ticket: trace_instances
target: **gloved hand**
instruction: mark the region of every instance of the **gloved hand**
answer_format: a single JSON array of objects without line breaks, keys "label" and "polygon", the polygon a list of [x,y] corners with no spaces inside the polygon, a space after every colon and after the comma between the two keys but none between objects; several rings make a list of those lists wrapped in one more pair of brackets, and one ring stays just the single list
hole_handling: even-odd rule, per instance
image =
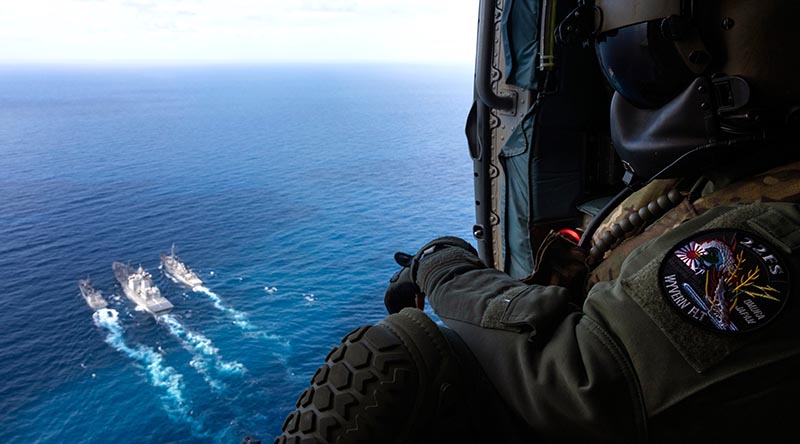
[{"label": "gloved hand", "polygon": [[394,255],[395,260],[402,268],[393,275],[384,297],[384,304],[390,314],[396,313],[404,308],[413,307],[424,310],[424,293],[416,282],[416,272],[420,263],[425,260],[425,257],[446,248],[462,248],[477,257],[477,251],[467,242],[459,238],[447,236],[435,239],[424,246],[413,256],[399,252]]},{"label": "gloved hand", "polygon": [[411,271],[413,256],[398,251],[394,256],[395,261],[402,267],[390,278],[390,282],[385,293],[384,302],[389,314],[397,313],[404,308],[410,307],[423,308],[424,304],[422,293],[416,283],[412,280]]}]

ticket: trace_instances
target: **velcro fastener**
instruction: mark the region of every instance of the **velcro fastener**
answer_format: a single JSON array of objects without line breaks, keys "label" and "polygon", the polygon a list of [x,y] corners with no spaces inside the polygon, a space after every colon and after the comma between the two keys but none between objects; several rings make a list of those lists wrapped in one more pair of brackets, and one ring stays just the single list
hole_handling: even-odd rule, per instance
[{"label": "velcro fastener", "polygon": [[[666,254],[675,244],[675,240],[666,240],[678,236],[688,236],[708,230],[730,229],[746,231],[751,229],[777,245],[785,244],[784,238],[793,238],[792,232],[770,222],[771,233],[762,227],[754,230],[753,220],[766,225],[768,220],[775,216],[777,206],[788,205],[783,203],[753,204],[712,209],[703,216],[686,223],[663,238],[643,247],[650,250],[652,258],[647,263],[631,273],[626,273],[625,266],[620,281],[622,287],[631,299],[635,301],[673,344],[675,348],[694,369],[697,373],[702,373],[713,367],[730,355],[758,338],[758,333],[737,335],[723,335],[697,326],[689,322],[672,307],[665,303],[660,284],[659,271]],[[788,217],[782,221],[788,226],[797,227],[795,223],[787,224]],[[782,233],[778,239],[777,233]]]},{"label": "velcro fastener", "polygon": [[797,205],[792,205],[785,210],[793,209],[792,213],[770,209],[758,216],[748,221],[748,225],[753,229],[789,254],[797,253],[800,249],[800,211]]}]

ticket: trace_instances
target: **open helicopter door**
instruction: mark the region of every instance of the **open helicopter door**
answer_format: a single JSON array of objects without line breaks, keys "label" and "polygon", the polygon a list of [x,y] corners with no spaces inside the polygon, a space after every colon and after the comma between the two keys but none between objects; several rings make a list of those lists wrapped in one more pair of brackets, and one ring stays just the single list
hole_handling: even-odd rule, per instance
[{"label": "open helicopter door", "polygon": [[551,230],[570,229],[579,232],[585,223],[621,186],[622,166],[610,144],[608,111],[611,94],[604,82],[592,47],[557,45],[555,39],[557,24],[579,5],[577,0],[481,0],[475,72],[475,100],[467,121],[466,130],[474,167],[476,222],[473,231],[481,258],[486,264],[518,278],[528,277],[533,271],[536,251]]}]

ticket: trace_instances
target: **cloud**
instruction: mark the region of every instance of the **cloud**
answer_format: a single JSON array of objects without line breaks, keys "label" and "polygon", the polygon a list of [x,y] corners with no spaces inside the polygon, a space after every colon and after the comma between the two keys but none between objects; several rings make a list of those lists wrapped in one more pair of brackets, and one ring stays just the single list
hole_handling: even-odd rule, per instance
[{"label": "cloud", "polygon": [[346,60],[445,61],[473,61],[478,0],[294,0],[27,0],[5,9],[0,18],[0,36],[5,44],[0,47],[0,59],[187,60]]},{"label": "cloud", "polygon": [[337,14],[346,13],[353,13],[357,12],[357,3],[354,1],[335,1],[313,0],[307,0],[300,2],[298,9],[312,12],[333,13]]}]

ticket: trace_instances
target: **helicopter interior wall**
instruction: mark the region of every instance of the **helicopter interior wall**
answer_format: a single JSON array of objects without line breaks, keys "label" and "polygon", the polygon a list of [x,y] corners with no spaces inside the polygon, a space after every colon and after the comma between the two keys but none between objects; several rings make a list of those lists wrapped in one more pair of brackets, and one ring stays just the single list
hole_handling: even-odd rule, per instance
[{"label": "helicopter interior wall", "polygon": [[[556,68],[545,86],[543,72],[537,69],[538,11],[540,0],[507,0],[502,30],[504,55],[506,59],[506,83],[529,88],[548,88],[539,92],[538,104],[529,108],[521,122],[512,132],[501,149],[499,158],[504,171],[504,181],[502,197],[503,225],[504,271],[519,279],[530,275],[534,266],[534,256],[540,242],[552,228],[577,227],[582,223],[583,215],[579,209],[581,204],[602,195],[612,194],[622,174],[608,136],[608,115],[610,95],[604,85],[592,48],[560,47],[556,49]],[[574,1],[559,2],[558,16],[565,15],[574,7]]]},{"label": "helicopter interior wall", "polygon": [[[533,258],[528,227],[531,215],[530,194],[530,148],[533,131],[534,114],[528,111],[510,135],[500,151],[498,158],[504,170],[504,182],[501,206],[503,213],[503,269],[512,276],[520,278],[527,276],[531,270]],[[538,88],[538,78],[536,66],[539,31],[539,0],[504,0],[501,22],[501,35],[505,69],[504,76],[506,84],[526,89],[534,90]]]},{"label": "helicopter interior wall", "polygon": [[530,234],[528,228],[531,216],[530,195],[530,143],[528,138],[532,137],[533,129],[533,115],[529,113],[512,133],[501,151],[499,158],[504,171],[504,177],[503,200],[502,204],[503,212],[504,271],[513,277],[520,278],[528,276],[532,270],[533,256],[531,249]]},{"label": "helicopter interior wall", "polygon": [[539,22],[539,0],[505,0],[501,21],[501,32],[505,64],[505,82],[510,85],[514,85],[526,89],[536,89],[538,85],[536,65],[538,48]]}]

